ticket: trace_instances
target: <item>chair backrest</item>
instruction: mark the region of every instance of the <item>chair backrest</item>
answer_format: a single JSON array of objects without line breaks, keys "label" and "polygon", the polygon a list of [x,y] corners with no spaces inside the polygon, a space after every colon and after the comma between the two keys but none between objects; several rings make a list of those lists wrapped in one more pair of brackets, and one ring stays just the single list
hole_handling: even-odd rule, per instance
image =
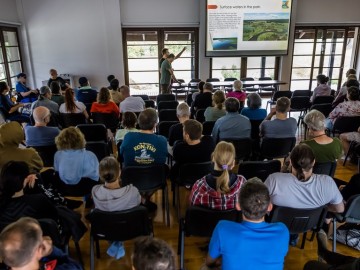
[{"label": "chair backrest", "polygon": [[57,148],[55,144],[54,145],[42,146],[27,146],[34,148],[38,153],[42,160],[44,164],[44,167],[52,167],[54,163],[54,156],[57,151]]},{"label": "chair backrest", "polygon": [[357,131],[357,130],[360,125],[360,116],[351,116],[353,117],[346,116],[348,117],[344,116],[336,119],[336,120],[333,127],[333,133],[341,133]]},{"label": "chair backrest", "polygon": [[124,241],[132,239],[139,236],[145,236],[151,234],[151,229],[150,222],[148,216],[148,212],[146,208],[142,206],[137,207],[124,211],[108,212],[102,211],[95,209],[86,217],[89,219],[91,226],[91,234],[94,238],[98,239],[102,239],[112,241]]},{"label": "chair backrest", "polygon": [[185,100],[189,107],[191,107],[193,101],[192,98],[192,93],[188,93],[190,94],[187,94],[186,99],[187,100]]},{"label": "chair backrest", "polygon": [[240,79],[242,80],[240,81],[254,81],[254,78],[250,77],[245,77]]},{"label": "chair backrest", "polygon": [[252,142],[251,138],[231,139],[233,138],[224,138],[220,140],[230,142],[234,145],[236,153],[236,161],[249,159],[250,155],[251,157],[252,149]]},{"label": "chair backrest", "polygon": [[250,120],[251,126],[251,138],[254,139],[259,139],[260,137],[260,127],[259,129],[260,124],[264,121],[262,120]]},{"label": "chair backrest", "polygon": [[59,247],[63,247],[64,243],[65,244],[62,240],[62,238],[59,231],[58,224],[52,219],[47,218],[43,218],[41,219],[37,219],[41,227],[43,236],[48,236],[50,237],[52,241],[54,246]]},{"label": "chair backrest", "polygon": [[87,142],[86,145],[86,150],[93,152],[97,157],[99,161],[99,162],[105,157],[110,156],[110,151],[108,143],[98,141],[100,142]]},{"label": "chair backrest", "polygon": [[199,109],[197,111],[196,110],[195,119],[201,123],[205,122],[205,118],[204,113],[205,113],[205,109]]},{"label": "chair backrest", "polygon": [[207,121],[203,122],[203,135],[211,135],[212,131],[216,121]]},{"label": "chair backrest", "polygon": [[281,162],[278,160],[270,160],[266,161],[248,161],[240,163],[238,169],[238,174],[242,175],[247,179],[254,178],[252,177],[257,177],[263,181],[265,181],[269,175],[276,172],[280,172],[281,166]]},{"label": "chair backrest", "polygon": [[142,166],[128,166],[123,169],[121,175],[121,180],[123,186],[130,184],[132,184],[139,189],[139,191],[143,192],[156,190],[162,188],[166,184],[166,180],[169,169],[167,165],[163,164],[152,164],[154,165]]},{"label": "chair backrest", "polygon": [[101,124],[105,125],[107,129],[116,130],[119,124],[119,117],[112,113],[93,113],[91,114],[93,121],[93,123],[96,124]]},{"label": "chair backrest", "polygon": [[107,129],[105,125],[103,124],[81,124],[76,127],[84,134],[84,136],[86,141],[101,141],[106,142],[108,141],[107,136]]},{"label": "chair backrest", "polygon": [[272,78],[270,77],[260,77],[259,80],[260,81],[272,80]]},{"label": "chair backrest", "polygon": [[148,108],[155,108],[155,102],[152,100],[144,100],[145,103],[145,107]]},{"label": "chair backrest", "polygon": [[281,97],[286,97],[290,99],[292,96],[292,92],[288,90],[289,91],[276,91],[273,96],[272,98],[272,102],[273,100],[274,102]]},{"label": "chair backrest", "polygon": [[321,162],[323,163],[316,162],[313,168],[313,173],[318,174],[323,174],[328,175],[332,177],[334,177],[335,172],[337,164],[337,162],[335,161],[331,162]]},{"label": "chair backrest", "polygon": [[328,104],[317,104],[313,105],[310,107],[310,111],[314,109],[319,111],[323,113],[325,117],[328,117],[333,108],[332,109],[332,104],[330,103],[326,103]]},{"label": "chair backrest", "polygon": [[210,162],[205,162],[201,163],[189,163],[181,165],[179,169],[178,179],[177,180],[180,185],[185,186],[192,186],[195,182],[211,172],[213,167],[212,163]]},{"label": "chair backrest", "polygon": [[169,131],[171,126],[176,124],[180,122],[177,121],[162,121],[164,122],[159,122],[158,127],[158,134],[163,136],[167,138],[169,138]]},{"label": "chair backrest", "polygon": [[288,156],[294,147],[296,142],[296,138],[294,137],[290,137],[292,138],[263,138],[261,144],[260,150],[261,152],[261,156],[265,158],[282,158]]},{"label": "chair backrest", "polygon": [[178,101],[174,100],[170,101],[161,101],[157,104],[157,108],[159,112],[164,109],[176,109],[179,103]]},{"label": "chair backrest", "polygon": [[160,101],[169,101],[176,100],[176,98],[174,94],[159,94],[156,99],[156,101],[157,105]]},{"label": "chair backrest", "polygon": [[315,228],[320,228],[324,220],[327,210],[326,206],[322,206],[317,208],[311,209],[300,209],[278,206],[274,206],[273,210],[270,215],[270,223],[278,222],[282,222],[288,227],[290,234],[295,234],[302,233]]},{"label": "chair backrest", "polygon": [[188,85],[188,89],[193,90],[198,88],[198,85],[200,81],[201,83],[201,79],[191,79]]},{"label": "chair backrest", "polygon": [[[304,111],[310,108],[310,98],[307,96],[292,96],[291,99],[291,104],[290,106],[291,110],[296,111]],[[300,91],[299,89],[298,91]]]},{"label": "chair backrest", "polygon": [[313,104],[321,104],[332,103],[334,100],[334,96],[330,96],[332,95],[328,96],[319,96],[315,97],[314,102],[313,100]]},{"label": "chair backrest", "polygon": [[236,78],[225,78],[224,81],[235,81],[238,79]]},{"label": "chair backrest", "polygon": [[348,221],[351,222],[351,220],[356,220],[356,223],[360,223],[357,221],[360,220],[360,195],[352,195],[348,200],[346,204],[344,213],[343,214],[344,218]]},{"label": "chair backrest", "polygon": [[178,121],[177,115],[176,113],[176,109],[164,109],[160,111],[159,112],[159,122],[166,121]]},{"label": "chair backrest", "polygon": [[186,212],[184,223],[184,231],[187,236],[193,235],[194,236],[207,237],[211,237],[214,230],[219,221],[224,220],[228,220],[236,222],[240,222],[241,212],[234,209],[232,210],[214,210],[196,206],[191,206],[193,207],[188,208]]},{"label": "chair backrest", "polygon": [[292,93],[292,97],[305,96],[310,98],[311,94],[311,91],[309,90],[296,90]]},{"label": "chair backrest", "polygon": [[210,78],[206,79],[206,82],[220,82],[220,79],[218,78]]},{"label": "chair backrest", "polygon": [[149,96],[147,95],[133,95],[131,96],[137,97],[141,97],[144,101],[149,100]]},{"label": "chair backrest", "polygon": [[82,113],[61,113],[60,115],[63,128],[66,128],[72,126],[76,127],[77,125],[86,123],[86,119],[84,114]]}]

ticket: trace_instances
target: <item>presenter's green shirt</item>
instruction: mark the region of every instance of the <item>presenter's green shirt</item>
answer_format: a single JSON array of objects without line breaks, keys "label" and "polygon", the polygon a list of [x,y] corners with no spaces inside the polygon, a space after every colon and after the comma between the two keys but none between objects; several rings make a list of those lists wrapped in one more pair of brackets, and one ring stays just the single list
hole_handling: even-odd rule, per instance
[{"label": "presenter's green shirt", "polygon": [[161,73],[160,84],[170,84],[171,80],[171,75],[169,71],[172,67],[170,62],[167,60],[166,60],[162,62],[161,67]]}]

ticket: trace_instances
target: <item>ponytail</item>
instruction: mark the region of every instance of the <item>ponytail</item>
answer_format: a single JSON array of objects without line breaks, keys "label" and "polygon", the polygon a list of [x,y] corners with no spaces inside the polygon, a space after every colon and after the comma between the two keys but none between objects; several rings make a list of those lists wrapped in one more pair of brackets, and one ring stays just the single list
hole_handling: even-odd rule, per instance
[{"label": "ponytail", "polygon": [[223,170],[221,174],[216,180],[216,190],[221,193],[225,194],[229,192],[230,191],[229,182],[229,178],[228,165],[222,165]]},{"label": "ponytail", "polygon": [[315,156],[312,150],[308,145],[304,144],[300,144],[293,149],[290,155],[290,158],[292,166],[295,170],[296,172],[295,176],[296,176],[298,180],[304,182],[308,180],[309,179],[305,179],[305,175],[303,171],[308,172],[313,168],[313,165],[315,160]]}]

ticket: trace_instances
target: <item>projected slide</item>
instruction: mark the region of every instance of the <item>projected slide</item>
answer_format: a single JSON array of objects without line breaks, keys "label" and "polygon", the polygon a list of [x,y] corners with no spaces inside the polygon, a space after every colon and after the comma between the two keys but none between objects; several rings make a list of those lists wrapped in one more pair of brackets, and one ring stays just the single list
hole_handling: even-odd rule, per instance
[{"label": "projected slide", "polygon": [[206,56],[230,56],[253,55],[287,55],[291,12],[291,0],[207,0],[207,27]]}]

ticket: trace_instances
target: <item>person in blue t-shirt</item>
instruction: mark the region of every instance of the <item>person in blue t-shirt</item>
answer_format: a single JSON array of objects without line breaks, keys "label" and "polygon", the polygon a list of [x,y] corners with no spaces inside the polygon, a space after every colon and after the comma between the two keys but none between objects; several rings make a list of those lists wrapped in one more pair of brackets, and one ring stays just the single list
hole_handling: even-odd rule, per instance
[{"label": "person in blue t-shirt", "polygon": [[18,80],[15,88],[18,95],[18,102],[20,101],[23,103],[30,103],[36,101],[38,98],[39,91],[36,89],[30,89],[30,88],[26,86],[26,79],[27,77],[25,73],[19,73],[17,76],[17,80]]},{"label": "person in blue t-shirt", "polygon": [[267,115],[267,111],[265,109],[261,108],[262,100],[259,94],[257,93],[250,93],[247,97],[247,107],[243,108],[241,111],[241,115],[243,115],[249,118],[249,120],[263,120],[265,119]]},{"label": "person in blue t-shirt", "polygon": [[124,159],[123,166],[143,165],[160,164],[165,164],[168,151],[167,153],[167,142],[166,138],[160,135],[153,134],[155,130],[157,123],[157,114],[155,110],[151,108],[148,108],[141,112],[138,118],[138,123],[140,127],[140,132],[132,132],[126,134],[120,148],[120,154]]},{"label": "person in blue t-shirt", "polygon": [[81,102],[85,104],[90,104],[96,101],[97,99],[97,91],[91,87],[89,82],[87,78],[85,77],[80,77],[79,80],[80,87],[76,92],[76,100]]},{"label": "person in blue t-shirt", "polygon": [[227,270],[240,269],[245,270],[249,269],[274,270],[279,270],[284,268],[284,259],[288,251],[289,236],[289,232],[286,226],[282,223],[267,223],[263,220],[266,213],[272,211],[272,205],[270,201],[270,196],[267,187],[259,180],[250,180],[242,186],[239,196],[239,201],[240,205],[236,207],[242,211],[243,222],[239,223],[224,220],[219,222],[215,228],[209,246],[209,252],[206,261],[207,268],[218,268],[222,263],[222,269]]}]

